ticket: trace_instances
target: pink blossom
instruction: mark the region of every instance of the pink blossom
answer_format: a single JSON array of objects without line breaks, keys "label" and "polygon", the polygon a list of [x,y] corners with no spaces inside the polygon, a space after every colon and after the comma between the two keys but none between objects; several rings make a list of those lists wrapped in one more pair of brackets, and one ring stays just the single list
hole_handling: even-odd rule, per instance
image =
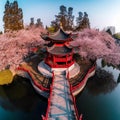
[{"label": "pink blossom", "polygon": [[6,33],[2,35],[0,35],[0,70],[1,70],[5,68],[5,66],[9,65],[13,68],[15,68],[23,61],[23,57],[27,55],[30,49],[34,47],[35,48],[37,46],[42,46],[44,43],[44,39],[43,41],[41,37],[40,36],[41,32],[45,32],[47,31],[42,28],[34,28],[34,27],[32,28],[24,29],[17,32],[12,32]]},{"label": "pink blossom", "polygon": [[73,41],[72,40],[71,44],[73,47],[77,47],[79,48],[78,52],[81,56],[86,57],[90,59],[93,59],[102,58],[106,60],[110,63],[116,64],[120,64],[120,58],[119,60],[120,56],[120,51],[119,47],[115,44],[115,40],[107,33],[103,31],[100,32],[94,29],[84,29],[83,31],[78,33],[78,37]]}]

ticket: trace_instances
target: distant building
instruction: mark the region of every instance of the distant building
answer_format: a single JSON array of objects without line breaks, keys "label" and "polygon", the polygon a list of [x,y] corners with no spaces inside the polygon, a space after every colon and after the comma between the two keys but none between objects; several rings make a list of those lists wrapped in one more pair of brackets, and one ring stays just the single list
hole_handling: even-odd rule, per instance
[{"label": "distant building", "polygon": [[105,31],[109,31],[111,34],[112,35],[116,34],[115,33],[115,26],[109,26],[105,28]]},{"label": "distant building", "polygon": [[120,45],[120,39],[116,38],[113,39],[115,39],[115,43]]}]

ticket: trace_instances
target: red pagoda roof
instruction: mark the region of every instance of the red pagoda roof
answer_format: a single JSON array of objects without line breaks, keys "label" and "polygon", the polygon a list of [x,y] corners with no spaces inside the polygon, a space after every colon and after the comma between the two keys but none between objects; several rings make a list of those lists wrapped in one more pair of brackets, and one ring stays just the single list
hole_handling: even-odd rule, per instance
[{"label": "red pagoda roof", "polygon": [[63,42],[67,41],[72,40],[71,35],[72,34],[64,32],[62,28],[61,28],[53,35],[43,35],[41,36],[44,40],[56,42]]},{"label": "red pagoda roof", "polygon": [[67,47],[68,46],[51,46],[53,47],[48,47],[48,52],[55,55],[64,55],[68,54],[72,52],[72,49]]}]

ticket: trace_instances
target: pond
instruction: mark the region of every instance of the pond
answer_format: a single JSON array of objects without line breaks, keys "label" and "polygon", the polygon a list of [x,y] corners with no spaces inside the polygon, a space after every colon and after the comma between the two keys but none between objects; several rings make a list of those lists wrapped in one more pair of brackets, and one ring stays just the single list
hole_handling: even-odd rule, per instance
[{"label": "pond", "polygon": [[[79,114],[83,113],[83,120],[120,120],[120,85],[118,81],[118,76],[119,78],[120,71],[116,69],[113,69],[113,67],[108,67],[106,66],[102,68],[101,61],[102,60],[98,60],[97,63],[100,68],[97,69],[96,74],[96,75],[89,80],[86,86],[82,92],[76,97],[76,103],[78,110]],[[0,86],[0,120],[29,120],[41,120],[41,115],[45,115],[47,106],[47,99],[42,98],[42,97],[35,92],[29,80],[28,79],[24,79],[20,77],[16,76],[14,81],[11,85]]]},{"label": "pond", "polygon": [[0,87],[0,120],[39,120],[41,119],[41,115],[45,115],[47,106],[47,100],[42,98],[42,97],[35,92],[29,80],[28,79],[24,79],[20,77],[16,76],[16,77],[14,81],[11,85],[1,86]]},{"label": "pond", "polygon": [[[120,70],[114,69],[112,68],[114,67],[107,67],[109,66],[102,67],[101,62],[101,60],[99,60],[98,59],[97,64],[100,68],[99,67],[97,71],[96,72],[97,75],[96,75],[89,80],[86,86],[82,92],[77,96],[76,101],[77,107],[80,115],[81,112],[83,115],[84,120],[120,120],[120,84],[116,81],[118,81],[119,73],[120,75]],[[110,72],[105,72],[108,71]]]}]

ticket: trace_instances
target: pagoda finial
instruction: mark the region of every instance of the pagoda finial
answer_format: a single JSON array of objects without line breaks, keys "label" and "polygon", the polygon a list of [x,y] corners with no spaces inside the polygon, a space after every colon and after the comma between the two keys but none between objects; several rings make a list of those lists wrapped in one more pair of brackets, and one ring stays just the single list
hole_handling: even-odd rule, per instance
[{"label": "pagoda finial", "polygon": [[60,22],[60,28],[63,29],[62,22]]}]

